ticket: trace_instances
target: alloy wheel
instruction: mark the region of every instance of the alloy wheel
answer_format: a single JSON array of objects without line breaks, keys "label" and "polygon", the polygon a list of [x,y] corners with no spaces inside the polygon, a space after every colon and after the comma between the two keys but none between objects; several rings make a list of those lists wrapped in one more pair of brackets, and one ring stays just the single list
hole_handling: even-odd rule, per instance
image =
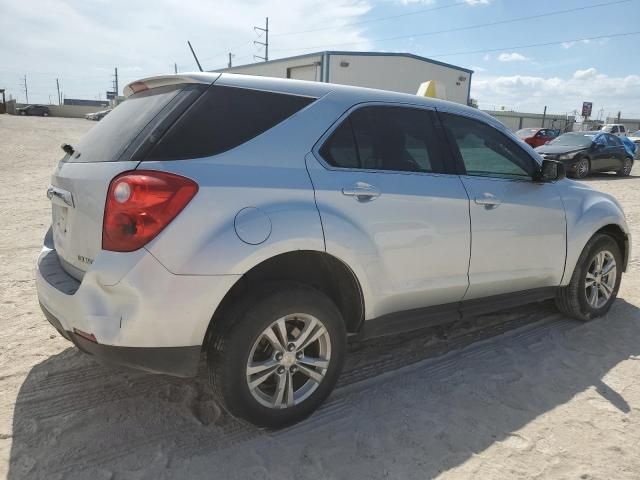
[{"label": "alloy wheel", "polygon": [[584,177],[588,174],[589,168],[589,163],[587,159],[582,159],[578,164],[577,169],[577,173],[579,178],[583,178]]},{"label": "alloy wheel", "polygon": [[259,335],[251,350],[246,369],[246,381],[252,395],[261,405],[275,409],[289,408],[299,404],[309,397],[319,386],[324,379],[331,360],[331,341],[328,331],[319,319],[309,314],[296,313],[280,318],[274,322]]},{"label": "alloy wheel", "polygon": [[592,307],[598,309],[604,306],[609,300],[613,294],[617,276],[617,270],[615,258],[611,252],[607,250],[603,250],[595,254],[591,261],[587,270],[585,281],[585,292],[588,303]]}]

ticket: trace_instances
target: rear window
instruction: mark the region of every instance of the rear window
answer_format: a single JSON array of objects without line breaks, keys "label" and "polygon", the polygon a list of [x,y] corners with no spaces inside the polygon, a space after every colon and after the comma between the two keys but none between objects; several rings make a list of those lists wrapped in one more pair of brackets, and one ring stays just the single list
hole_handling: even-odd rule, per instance
[{"label": "rear window", "polygon": [[277,125],[314,101],[315,98],[241,88],[214,85],[192,105],[186,113],[173,126],[150,153],[148,160],[175,160],[205,157],[225,152],[246,142]]},{"label": "rear window", "polygon": [[[180,92],[185,85],[173,85],[165,87],[155,88],[132,95],[97,123],[80,141],[75,148],[77,153],[66,161],[81,162],[105,162],[118,160],[120,156],[139,134]],[[79,151],[80,157],[76,156]]]}]

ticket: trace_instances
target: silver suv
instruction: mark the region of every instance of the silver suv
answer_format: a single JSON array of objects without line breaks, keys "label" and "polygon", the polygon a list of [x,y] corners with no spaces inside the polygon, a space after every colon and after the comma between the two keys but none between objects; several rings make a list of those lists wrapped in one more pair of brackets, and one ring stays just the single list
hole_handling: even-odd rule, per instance
[{"label": "silver suv", "polygon": [[54,172],[48,191],[54,217],[37,264],[37,291],[45,316],[65,338],[96,358],[153,372],[191,377],[205,352],[215,392],[230,412],[262,426],[279,427],[302,419],[316,409],[336,385],[348,342],[429,326],[553,297],[563,312],[583,321],[605,314],[615,299],[629,257],[630,237],[623,213],[614,198],[564,178],[563,165],[541,158],[495,120],[477,110],[451,103],[402,94],[328,84],[237,75],[199,74],[147,78],[125,87],[126,99],[74,146],[64,144],[65,155]]}]

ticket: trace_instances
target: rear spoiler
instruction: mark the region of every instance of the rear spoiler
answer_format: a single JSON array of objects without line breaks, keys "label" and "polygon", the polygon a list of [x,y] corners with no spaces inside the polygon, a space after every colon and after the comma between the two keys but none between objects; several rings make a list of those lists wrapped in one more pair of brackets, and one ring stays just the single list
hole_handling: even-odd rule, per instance
[{"label": "rear spoiler", "polygon": [[133,94],[142,91],[169,85],[182,84],[213,84],[219,77],[221,73],[204,73],[195,72],[193,73],[187,73],[176,75],[166,75],[144,78],[130,83],[124,87],[123,91],[125,98]]}]

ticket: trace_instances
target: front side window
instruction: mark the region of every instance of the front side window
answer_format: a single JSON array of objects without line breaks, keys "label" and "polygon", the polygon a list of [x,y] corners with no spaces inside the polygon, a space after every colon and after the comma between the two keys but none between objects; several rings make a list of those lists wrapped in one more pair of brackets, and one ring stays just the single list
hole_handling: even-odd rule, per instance
[{"label": "front side window", "polygon": [[459,153],[459,157],[463,165],[467,175],[516,179],[530,179],[537,166],[534,160],[514,142],[503,133],[483,122],[458,115],[445,113],[441,115],[444,127],[448,133]]},{"label": "front side window", "polygon": [[368,106],[354,111],[333,133],[320,149],[320,154],[330,165],[340,168],[352,168],[391,171],[401,171],[431,173],[435,172],[440,173],[444,171],[440,157],[435,151],[436,142],[433,136],[431,113],[426,110],[406,107]]}]

